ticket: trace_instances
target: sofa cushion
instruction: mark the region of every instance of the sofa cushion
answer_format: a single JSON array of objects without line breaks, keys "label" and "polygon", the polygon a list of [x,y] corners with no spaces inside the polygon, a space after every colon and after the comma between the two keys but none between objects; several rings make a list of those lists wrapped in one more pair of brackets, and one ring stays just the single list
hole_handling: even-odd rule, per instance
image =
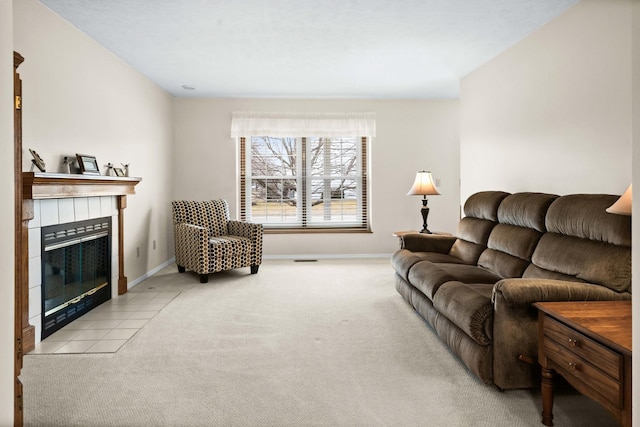
[{"label": "sofa cushion", "polygon": [[503,277],[521,277],[530,262],[531,257],[536,246],[542,234],[534,229],[505,224],[498,224],[493,230],[489,238],[488,245],[488,249],[482,253],[477,264]]},{"label": "sofa cushion", "polygon": [[493,284],[502,279],[500,276],[496,275],[491,272],[477,266],[462,264],[440,263],[435,263],[423,261],[415,264],[410,270],[408,277],[410,283],[418,289],[430,299],[433,300],[434,296],[443,284],[450,281],[458,281],[468,283],[480,283]]},{"label": "sofa cushion", "polygon": [[409,250],[405,249],[400,249],[392,255],[391,263],[393,267],[397,274],[401,276],[404,280],[409,281],[409,276],[408,278],[409,271],[413,265],[423,260],[419,253],[413,252]]},{"label": "sofa cushion", "polygon": [[533,229],[504,224],[497,224],[491,234],[488,243],[488,247],[495,250],[509,254],[524,260],[529,261],[542,234],[540,232]]},{"label": "sofa cushion", "polygon": [[524,272],[530,263],[527,261],[499,251],[491,249],[486,249],[481,255],[478,261],[478,265],[490,271],[503,278],[514,278],[521,277]]},{"label": "sofa cushion", "polygon": [[469,285],[458,281],[452,281],[442,285],[434,297],[433,302],[435,309],[441,313],[479,344],[486,345],[490,343],[492,338],[493,318],[493,308],[491,300],[491,293],[492,285],[488,284]]},{"label": "sofa cushion", "polygon": [[490,271],[480,267],[471,265],[442,263],[437,265],[449,274],[455,277],[459,281],[466,283],[478,283],[493,284],[502,279],[502,277]]},{"label": "sofa cushion", "polygon": [[450,254],[455,257],[460,259],[467,264],[477,264],[480,255],[486,248],[487,242],[491,231],[497,222],[499,205],[510,193],[498,191],[487,191],[477,193],[469,197],[465,203],[464,208],[465,217],[461,219],[458,225],[456,235],[458,238],[451,248]]},{"label": "sofa cushion", "polygon": [[417,254],[422,260],[427,261],[434,263],[447,263],[462,264],[466,263],[461,259],[449,254],[436,253],[432,252],[419,252],[415,254]]},{"label": "sofa cushion", "polygon": [[465,203],[464,208],[465,216],[488,220],[496,223],[498,219],[498,208],[501,203],[510,193],[499,191],[485,191],[476,193],[470,196]]},{"label": "sofa cushion", "polygon": [[433,296],[441,285],[449,281],[456,280],[456,277],[450,274],[445,270],[439,267],[443,264],[437,264],[427,261],[422,261],[417,263],[409,270],[408,281],[410,283],[432,301]]},{"label": "sofa cushion", "polygon": [[490,234],[496,223],[489,220],[470,217],[465,217],[460,220],[456,234],[458,238],[454,243],[449,253],[453,256],[462,260],[468,264],[476,264],[481,253],[485,250]]},{"label": "sofa cushion", "polygon": [[532,278],[549,279],[565,281],[583,282],[585,281],[576,277],[565,274],[543,269],[539,267],[532,263],[528,266],[523,275],[522,278]]},{"label": "sofa cushion", "polygon": [[546,224],[548,231],[564,235],[570,236],[617,245],[631,247],[631,216],[608,214],[605,210],[616,201],[619,196],[596,194],[579,194],[563,196],[553,202],[548,211],[546,219]]},{"label": "sofa cushion", "polygon": [[583,281],[602,285],[618,292],[631,291],[631,217],[606,213],[606,209],[617,200],[618,196],[598,194],[579,194],[559,197],[552,203],[547,212],[546,225],[548,231],[540,240],[532,257],[532,261],[540,270],[527,271],[527,277],[545,277],[540,274],[541,270],[547,270],[562,275],[575,277]]},{"label": "sofa cushion", "polygon": [[539,232],[546,232],[545,218],[548,210],[553,201],[557,199],[557,195],[541,193],[522,192],[510,195],[503,200],[498,209],[498,223],[505,224],[536,230]]},{"label": "sofa cushion", "polygon": [[542,193],[516,193],[505,197],[498,209],[498,223],[492,230],[487,243],[488,249],[483,252],[478,260],[478,265],[483,267],[503,277],[521,277],[530,263],[531,257],[540,238],[546,230],[545,221],[546,214],[551,204],[559,196]]},{"label": "sofa cushion", "polygon": [[631,251],[629,247],[615,245],[547,232],[541,239],[534,253],[532,261],[537,267],[570,276],[574,276],[584,281],[602,285],[619,292],[630,291],[631,281]]}]

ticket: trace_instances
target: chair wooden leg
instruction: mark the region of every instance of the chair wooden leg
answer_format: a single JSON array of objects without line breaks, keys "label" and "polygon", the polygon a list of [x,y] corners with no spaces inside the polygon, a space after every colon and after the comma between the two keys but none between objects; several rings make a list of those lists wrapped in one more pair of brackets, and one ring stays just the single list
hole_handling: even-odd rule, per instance
[{"label": "chair wooden leg", "polygon": [[184,273],[185,271],[185,267],[183,266],[177,265],[178,271],[180,273]]},{"label": "chair wooden leg", "polygon": [[208,283],[208,274],[201,274],[199,275],[200,279],[200,283]]},{"label": "chair wooden leg", "polygon": [[259,265],[252,265],[251,268],[251,274],[256,274],[258,273]]}]

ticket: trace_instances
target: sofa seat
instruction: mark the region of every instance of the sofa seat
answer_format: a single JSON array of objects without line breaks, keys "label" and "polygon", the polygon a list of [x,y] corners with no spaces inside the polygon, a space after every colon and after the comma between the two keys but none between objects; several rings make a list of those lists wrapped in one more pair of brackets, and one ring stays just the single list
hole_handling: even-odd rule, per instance
[{"label": "sofa seat", "polygon": [[420,258],[421,261],[428,261],[433,263],[444,264],[442,263],[451,264],[466,264],[464,261],[449,254],[437,253],[423,252],[419,252],[415,254]]},{"label": "sofa seat", "polygon": [[433,301],[435,295],[444,284],[454,281],[466,283],[481,283],[494,284],[503,278],[481,267],[463,264],[435,263],[428,261],[421,261],[412,266],[408,274],[409,282]]}]

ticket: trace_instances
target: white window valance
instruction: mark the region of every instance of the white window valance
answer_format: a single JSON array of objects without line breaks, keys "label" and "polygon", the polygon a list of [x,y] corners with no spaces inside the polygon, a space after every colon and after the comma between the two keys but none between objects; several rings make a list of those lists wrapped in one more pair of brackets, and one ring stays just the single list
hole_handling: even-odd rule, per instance
[{"label": "white window valance", "polygon": [[291,137],[374,137],[376,132],[375,113],[275,113],[253,112],[232,112],[231,134],[233,138],[255,136]]}]

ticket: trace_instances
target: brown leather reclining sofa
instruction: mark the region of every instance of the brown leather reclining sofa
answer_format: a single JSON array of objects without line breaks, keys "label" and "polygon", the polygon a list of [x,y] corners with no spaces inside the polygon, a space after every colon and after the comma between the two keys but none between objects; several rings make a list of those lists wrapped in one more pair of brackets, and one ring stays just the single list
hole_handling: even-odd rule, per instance
[{"label": "brown leather reclining sofa", "polygon": [[539,387],[538,367],[523,360],[537,361],[537,311],[531,304],[543,301],[631,300],[631,217],[606,213],[605,209],[615,202],[619,196],[596,194],[581,194],[561,196],[538,193],[513,193],[488,191],[474,194],[466,202],[464,208],[465,217],[460,220],[455,237],[440,235],[408,234],[402,237],[401,249],[392,256],[397,290],[427,322],[470,371],[487,384],[493,384],[502,389]]}]

